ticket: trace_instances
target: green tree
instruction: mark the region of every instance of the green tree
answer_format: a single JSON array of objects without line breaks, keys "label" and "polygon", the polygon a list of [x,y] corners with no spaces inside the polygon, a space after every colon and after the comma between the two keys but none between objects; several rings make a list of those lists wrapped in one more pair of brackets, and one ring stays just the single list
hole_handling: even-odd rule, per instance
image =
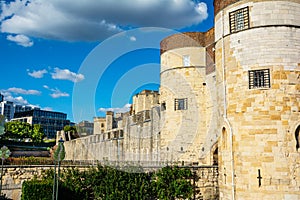
[{"label": "green tree", "polygon": [[11,122],[7,122],[5,125],[5,137],[7,138],[11,138],[20,139],[29,138],[32,130],[32,126],[28,123],[17,121],[13,121]]},{"label": "green tree", "polygon": [[44,131],[41,125],[39,124],[35,124],[34,123],[33,128],[30,134],[30,137],[34,143],[41,143],[43,141],[44,135]]},{"label": "green tree", "polygon": [[27,138],[31,138],[34,143],[39,143],[43,141],[44,133],[42,128],[41,125],[38,124],[32,125],[28,123],[17,121],[13,121],[5,123],[5,132],[4,137],[7,138],[22,139]]},{"label": "green tree", "polygon": [[70,132],[71,134],[71,139],[75,139],[80,137],[79,136],[77,130],[75,126],[66,125],[63,130],[65,131],[63,132],[67,132],[65,133]]}]

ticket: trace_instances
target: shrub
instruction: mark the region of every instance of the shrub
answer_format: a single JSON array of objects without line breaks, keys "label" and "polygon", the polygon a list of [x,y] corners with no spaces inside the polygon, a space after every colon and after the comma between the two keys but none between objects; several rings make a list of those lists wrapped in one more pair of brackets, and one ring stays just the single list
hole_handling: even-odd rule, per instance
[{"label": "shrub", "polygon": [[22,189],[22,193],[21,200],[51,200],[52,198],[52,189],[53,185],[51,182],[42,180],[33,179],[33,180],[23,182]]}]

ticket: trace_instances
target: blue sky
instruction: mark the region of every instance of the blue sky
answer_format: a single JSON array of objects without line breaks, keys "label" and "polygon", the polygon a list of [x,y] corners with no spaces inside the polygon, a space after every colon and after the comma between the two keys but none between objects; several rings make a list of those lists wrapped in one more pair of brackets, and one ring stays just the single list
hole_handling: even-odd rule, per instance
[{"label": "blue sky", "polygon": [[126,109],[131,101],[131,96],[142,89],[150,89],[157,90],[159,82],[159,43],[164,37],[178,32],[195,31],[206,31],[213,26],[213,0],[194,1],[190,0],[91,0],[50,0],[0,1],[0,63],[1,67],[0,92],[5,95],[5,99],[19,104],[39,106],[43,109],[63,112],[67,113],[70,120],[77,122],[84,120],[91,120],[96,116],[103,116],[106,110],[111,109],[117,112]]}]

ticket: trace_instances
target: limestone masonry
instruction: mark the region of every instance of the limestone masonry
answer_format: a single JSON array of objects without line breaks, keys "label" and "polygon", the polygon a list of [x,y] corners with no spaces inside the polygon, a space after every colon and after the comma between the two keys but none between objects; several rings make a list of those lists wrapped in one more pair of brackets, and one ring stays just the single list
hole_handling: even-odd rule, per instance
[{"label": "limestone masonry", "polygon": [[155,165],[168,162],[197,165],[218,165],[220,199],[251,199],[293,200],[300,199],[300,56],[300,0],[215,0],[215,27],[204,33],[194,32],[172,35],[161,41],[161,83],[159,92],[146,90],[134,96],[131,112],[119,114],[108,112],[105,118],[95,118],[94,135],[66,142],[66,160],[97,160],[138,162],[142,165]]}]

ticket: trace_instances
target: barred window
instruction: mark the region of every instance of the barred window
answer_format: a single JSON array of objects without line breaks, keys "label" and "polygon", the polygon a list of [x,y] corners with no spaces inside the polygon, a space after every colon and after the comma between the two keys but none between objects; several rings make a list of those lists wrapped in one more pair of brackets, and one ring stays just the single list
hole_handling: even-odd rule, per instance
[{"label": "barred window", "polygon": [[249,89],[260,88],[270,88],[270,70],[268,69],[263,69],[261,70],[251,70],[248,72],[249,76]]},{"label": "barred window", "polygon": [[240,9],[229,13],[230,20],[230,32],[232,33],[237,32],[246,29],[250,28],[249,27],[249,8],[247,7]]},{"label": "barred window", "polygon": [[175,99],[175,103],[174,106],[175,104],[174,109],[177,110],[187,110],[187,98],[183,98],[181,99]]}]

